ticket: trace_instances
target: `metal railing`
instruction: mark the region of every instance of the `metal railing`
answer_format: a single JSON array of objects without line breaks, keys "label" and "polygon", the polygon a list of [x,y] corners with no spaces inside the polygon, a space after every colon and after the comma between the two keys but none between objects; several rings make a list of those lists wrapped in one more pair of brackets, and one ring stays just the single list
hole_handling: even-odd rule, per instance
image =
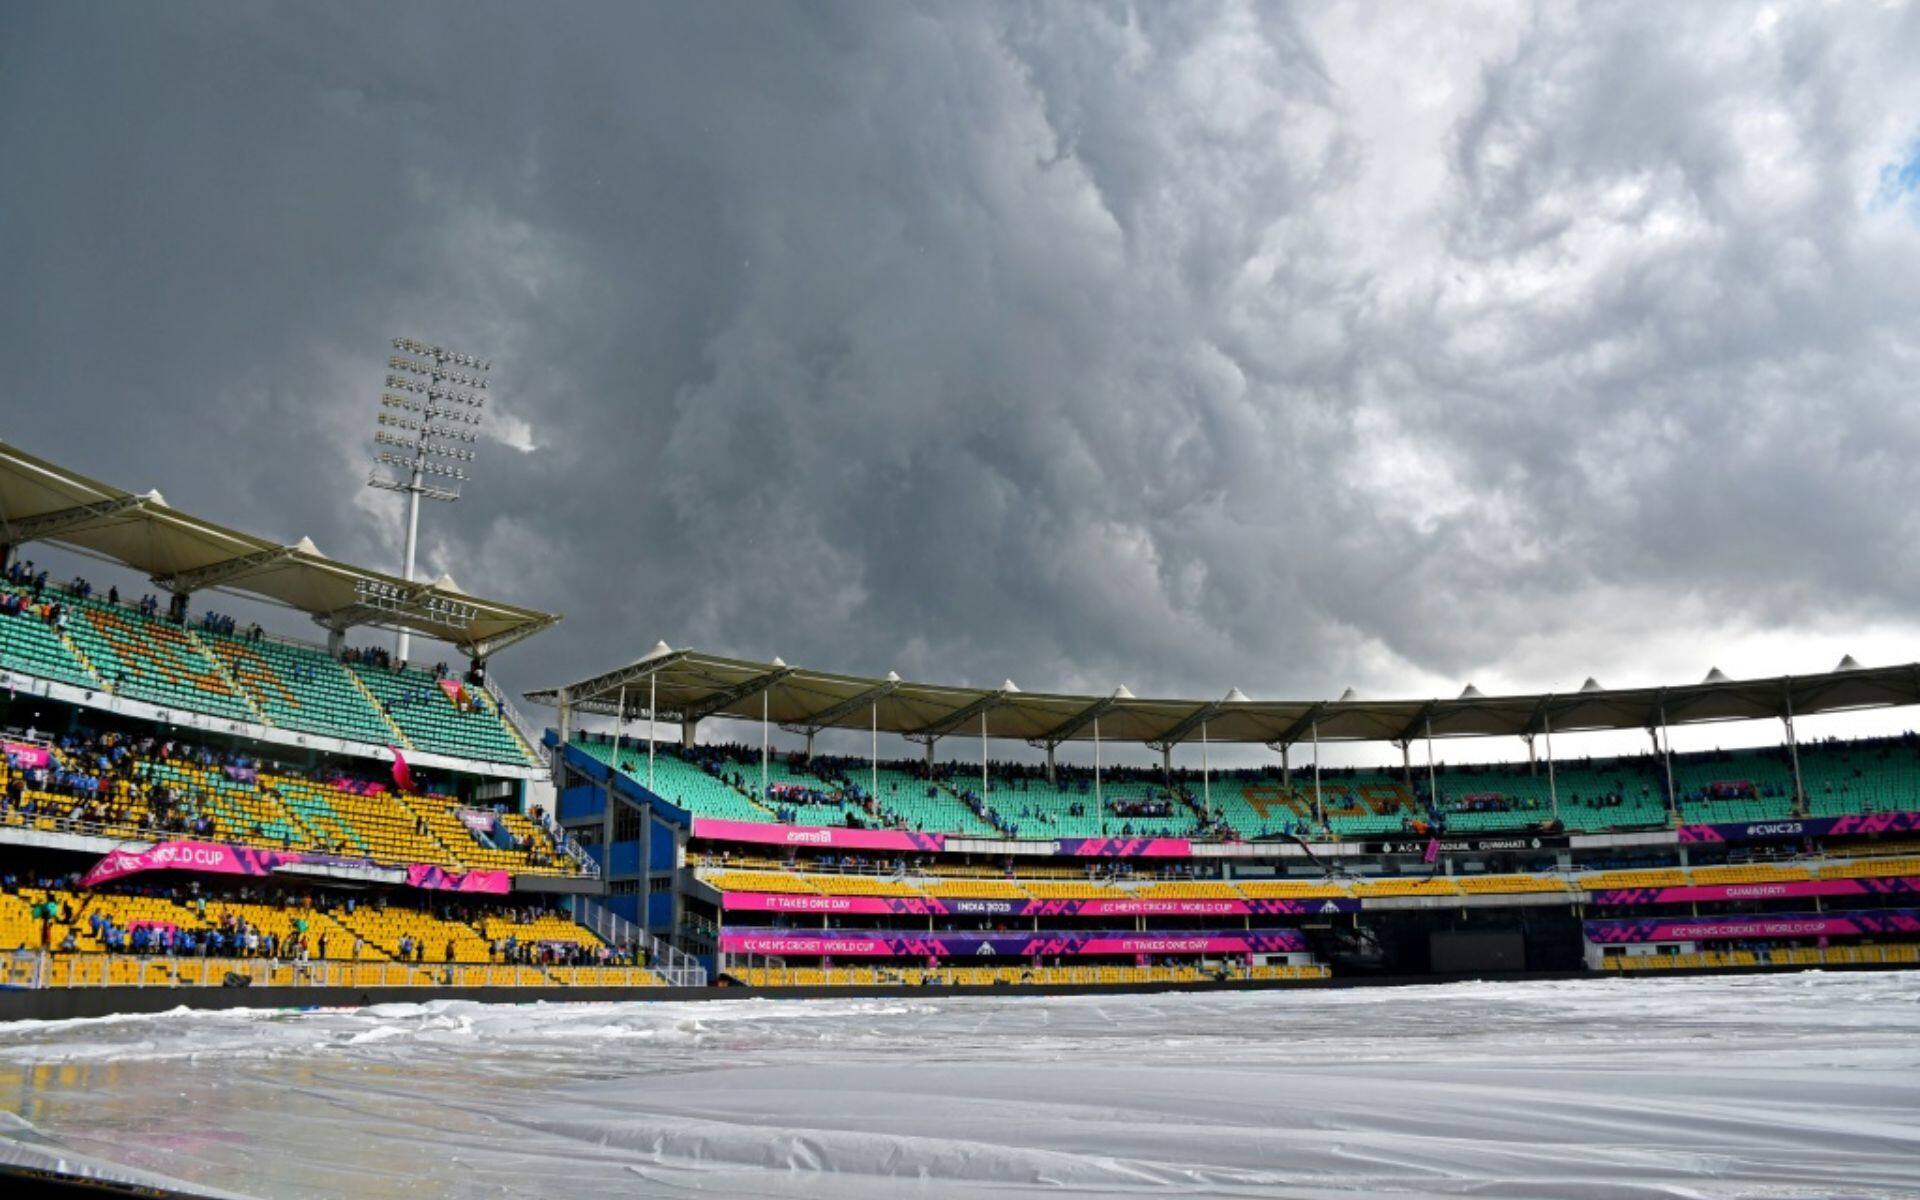
[{"label": "metal railing", "polygon": [[674,987],[704,987],[708,981],[707,972],[694,958],[635,924],[617,915],[589,897],[574,895],[567,897],[567,911],[574,921],[611,945],[627,949],[644,951],[650,968]]},{"label": "metal railing", "polygon": [[556,813],[548,809],[542,815],[542,823],[556,847],[564,854],[588,877],[598,879],[601,873],[600,864],[583,848],[566,828],[560,824]]},{"label": "metal railing", "polygon": [[489,673],[483,680],[483,689],[495,704],[498,711],[511,726],[527,750],[537,758],[540,754],[541,736],[513,704],[504,691],[497,686]]},{"label": "metal railing", "polygon": [[[207,836],[186,831],[143,828],[130,822],[98,823],[42,811],[26,812],[19,809],[0,810],[0,830],[15,829],[36,832],[51,832],[100,837],[123,843],[149,845],[168,840],[205,838],[219,840],[224,836],[217,830]],[[405,866],[400,862],[383,862],[359,856],[332,854],[337,859],[353,859],[375,867]],[[313,846],[288,841],[265,848],[280,850],[310,850],[317,853],[328,853]],[[53,795],[57,801],[83,805],[85,801],[75,800],[52,793],[40,793],[37,795]],[[259,845],[259,841],[236,844]]]},{"label": "metal railing", "polygon": [[21,950],[0,959],[0,985],[23,988],[106,987],[159,988],[208,987],[447,988],[660,987],[670,982],[661,971],[646,967],[621,965],[407,964],[389,961],[377,962],[76,953]]}]

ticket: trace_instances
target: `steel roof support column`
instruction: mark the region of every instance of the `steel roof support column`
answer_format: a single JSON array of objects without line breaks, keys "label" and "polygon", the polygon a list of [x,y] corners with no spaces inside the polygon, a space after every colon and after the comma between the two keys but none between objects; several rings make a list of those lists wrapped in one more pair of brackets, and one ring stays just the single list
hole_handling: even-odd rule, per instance
[{"label": "steel roof support column", "polygon": [[1431,730],[1431,719],[1429,715],[1425,720],[1425,736],[1428,752],[1429,784],[1429,802],[1435,816],[1439,816],[1439,799],[1437,787],[1437,773],[1435,762],[1433,736]]},{"label": "steel roof support column", "polygon": [[1094,777],[1096,805],[1099,814],[1100,826],[1103,836],[1106,831],[1106,817],[1104,808],[1101,779],[1101,741],[1098,716],[1095,716],[1092,721],[1094,748]]},{"label": "steel roof support column", "polygon": [[872,799],[876,811],[879,807],[877,773],[877,738],[878,734],[877,715],[877,699],[872,703],[871,716],[871,730],[870,763]]},{"label": "steel roof support column", "polygon": [[551,758],[551,773],[556,786],[561,782],[561,765],[564,748],[570,737],[571,715],[571,704],[567,689],[561,688],[558,695],[558,741]]},{"label": "steel roof support column", "polygon": [[1551,812],[1555,822],[1559,820],[1559,813],[1555,767],[1551,743],[1551,727],[1550,712],[1544,709],[1542,713],[1547,776],[1549,788]]},{"label": "steel roof support column", "polygon": [[1399,744],[1403,754],[1403,783],[1410,793],[1412,784],[1411,775],[1410,741],[1403,741]]},{"label": "steel roof support column", "polygon": [[612,765],[616,773],[620,768],[620,759],[619,755],[625,718],[625,688],[623,684],[619,691],[615,723],[615,732],[613,742]]},{"label": "steel roof support column", "polygon": [[764,804],[768,798],[770,745],[769,702],[770,689],[762,691],[763,705],[763,714],[762,718],[763,736],[761,774],[761,786],[758,799]]},{"label": "steel roof support column", "polygon": [[987,801],[989,787],[988,780],[988,724],[987,713],[984,709],[981,714],[981,801],[983,806],[987,805]]},{"label": "steel roof support column", "polygon": [[1792,681],[1790,676],[1785,685],[1785,711],[1784,720],[1792,770],[1794,793],[1794,815],[1799,816],[1805,814],[1807,806],[1797,748],[1792,701]]},{"label": "steel roof support column", "polygon": [[650,791],[654,789],[655,763],[655,724],[657,713],[657,672],[649,674],[648,735],[648,787]]},{"label": "steel roof support column", "polygon": [[1674,782],[1671,758],[1670,731],[1667,720],[1663,698],[1658,709],[1660,734],[1664,766],[1668,808],[1671,815],[1678,815],[1678,800]]},{"label": "steel roof support column", "polygon": [[1326,825],[1321,780],[1320,747],[1317,730],[1317,718],[1311,725],[1313,752],[1313,782],[1315,817],[1317,824],[1324,830]]},{"label": "steel roof support column", "polygon": [[1210,793],[1210,777],[1208,727],[1206,721],[1201,724],[1203,792],[1205,819],[1210,827],[1213,815]]}]

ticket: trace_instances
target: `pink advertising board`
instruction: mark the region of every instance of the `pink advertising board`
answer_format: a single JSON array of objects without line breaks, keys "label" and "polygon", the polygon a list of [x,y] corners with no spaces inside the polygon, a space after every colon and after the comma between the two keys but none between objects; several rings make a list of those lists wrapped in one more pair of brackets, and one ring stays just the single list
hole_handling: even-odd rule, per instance
[{"label": "pink advertising board", "polygon": [[923,933],[888,931],[810,931],[750,928],[721,934],[720,947],[725,953],[759,955],[955,958],[984,962],[997,958],[1031,958],[1037,956],[1077,956],[1264,953],[1297,952],[1306,949],[1305,937],[1296,930],[1116,932],[1058,932],[946,931]]},{"label": "pink advertising board", "polygon": [[1080,899],[1036,900],[985,898],[872,896],[747,892],[725,892],[722,897],[722,909],[732,912],[770,912],[880,915],[1061,916],[1125,917],[1130,916],[1228,916],[1323,913],[1357,911],[1359,902],[1345,899],[1334,901],[1198,899]]},{"label": "pink advertising board", "polygon": [[[82,878],[82,886],[94,886],[145,871],[168,870],[261,877],[271,874],[276,868],[301,864],[375,866],[369,861],[342,860],[339,856],[193,841],[167,841],[142,850],[116,849],[105,856]],[[418,888],[504,895],[512,888],[509,872],[494,870],[453,871],[427,864],[411,864],[405,868],[408,885]]]},{"label": "pink advertising board", "polygon": [[733,842],[806,848],[824,848],[916,852],[937,852],[944,847],[944,835],[900,830],[882,830],[776,824],[696,817],[692,823],[692,836],[699,838]]},{"label": "pink advertising board", "polygon": [[407,868],[407,881],[410,886],[424,889],[486,894],[506,894],[511,890],[510,873],[500,870],[481,870],[455,871],[428,864],[410,864]]}]

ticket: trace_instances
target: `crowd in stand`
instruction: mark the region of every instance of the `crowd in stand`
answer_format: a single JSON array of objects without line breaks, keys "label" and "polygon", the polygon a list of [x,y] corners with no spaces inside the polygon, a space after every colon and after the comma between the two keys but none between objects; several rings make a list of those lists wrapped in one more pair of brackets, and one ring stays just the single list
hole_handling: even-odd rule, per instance
[{"label": "crowd in stand", "polygon": [[407,664],[403,661],[397,662],[388,650],[381,646],[349,647],[344,649],[340,660],[350,664],[367,665],[389,670],[404,670]]},{"label": "crowd in stand", "polygon": [[48,572],[43,569],[36,571],[34,563],[30,560],[24,561],[17,559],[8,564],[5,574],[6,582],[24,590],[35,601],[41,600],[48,585]]},{"label": "crowd in stand", "polygon": [[264,630],[256,621],[245,628],[244,633],[239,631],[235,617],[210,611],[203,613],[199,623],[200,628],[208,632],[229,637],[240,637],[249,642],[258,643],[264,638]]},{"label": "crowd in stand", "polygon": [[39,620],[55,630],[64,628],[67,620],[66,607],[56,600],[46,597],[48,573],[44,570],[35,572],[31,561],[23,563],[17,560],[9,565],[5,573],[6,581],[18,590],[0,594],[0,616],[23,616]]},{"label": "crowd in stand", "polygon": [[150,764],[184,761],[206,766],[233,763],[252,768],[254,760],[235,754],[222,754],[152,736],[134,737],[117,733],[80,733],[64,735],[55,744],[59,752],[44,763],[9,763],[4,793],[0,795],[0,815],[49,816],[95,825],[115,825],[153,832],[168,832],[208,836],[215,832],[215,823],[201,795],[179,796],[163,781],[149,780]]},{"label": "crowd in stand", "polygon": [[[212,890],[194,878],[180,884],[117,887],[106,893],[79,890],[78,875],[53,876],[8,872],[0,876],[0,889],[16,896],[29,889],[47,894],[29,909],[39,926],[40,950],[77,954],[83,930],[103,953],[291,961],[363,959],[367,940],[356,933],[350,944],[314,927],[313,914],[354,914],[362,904],[380,913],[389,909],[389,895],[380,892],[364,899],[355,894],[300,889]],[[510,933],[489,940],[490,961],[501,964],[544,966],[646,966],[645,951]],[[121,922],[93,904],[95,894],[144,896],[168,900],[189,910],[205,927],[195,928],[157,922]],[[418,906],[442,920],[474,927],[489,918],[527,927],[561,912],[536,905],[483,906],[465,900]],[[379,947],[398,961],[417,964],[455,962],[455,942],[432,947],[424,938],[404,933],[393,948]],[[210,917],[209,905],[266,904],[289,915],[287,934],[277,934],[228,909]]]},{"label": "crowd in stand", "polygon": [[[245,753],[151,735],[82,731],[59,736],[46,763],[8,760],[4,763],[6,782],[0,793],[0,819],[47,817],[89,825],[209,838],[220,832],[214,804],[198,789],[182,792],[168,783],[156,766],[181,765],[222,771],[235,780],[255,781],[261,771],[333,785],[343,776],[336,771],[321,779],[300,768]],[[552,866],[564,848],[564,833],[553,826],[546,812],[537,808],[529,815],[547,829],[551,844],[530,834],[507,835],[504,846],[525,855],[532,866]],[[322,838],[314,848],[344,855],[354,850],[340,838]],[[244,831],[250,841],[261,845],[271,840],[270,834],[256,822]],[[291,834],[283,830],[278,837],[283,847],[291,847]],[[37,731],[28,730],[28,741],[38,739]],[[428,830],[421,824],[415,831],[425,836]]]},{"label": "crowd in stand", "polygon": [[1117,798],[1108,802],[1108,807],[1115,815],[1123,817],[1170,818],[1175,815],[1174,802],[1164,794],[1147,798]]}]

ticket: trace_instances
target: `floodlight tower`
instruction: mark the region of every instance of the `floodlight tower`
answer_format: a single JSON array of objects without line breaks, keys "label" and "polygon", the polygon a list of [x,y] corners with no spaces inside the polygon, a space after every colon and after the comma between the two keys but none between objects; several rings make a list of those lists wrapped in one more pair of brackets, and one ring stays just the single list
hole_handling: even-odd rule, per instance
[{"label": "floodlight tower", "polygon": [[[388,477],[376,467],[368,482],[370,486],[407,495],[408,515],[404,552],[404,578],[411,583],[414,578],[420,498],[449,502],[459,499],[459,487],[468,477],[462,464],[472,462],[482,420],[491,361],[400,337],[391,343],[399,353],[390,358],[374,438],[378,446],[375,462],[396,469],[398,478]],[[395,647],[400,661],[408,658],[411,635],[402,630]]]}]

